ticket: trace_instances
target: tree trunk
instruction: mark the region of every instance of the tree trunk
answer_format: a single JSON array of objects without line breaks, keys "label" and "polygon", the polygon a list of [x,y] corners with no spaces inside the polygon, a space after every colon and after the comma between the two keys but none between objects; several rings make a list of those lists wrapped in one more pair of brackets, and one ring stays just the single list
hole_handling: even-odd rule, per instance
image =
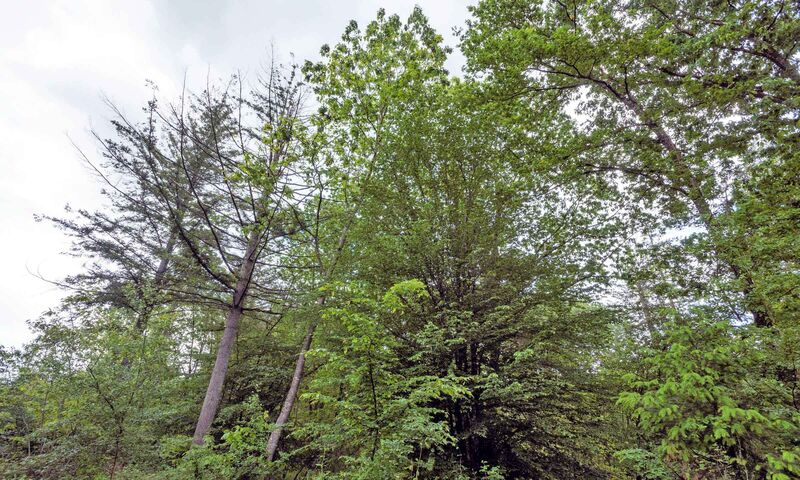
[{"label": "tree trunk", "polygon": [[[272,461],[277,450],[278,445],[285,423],[287,422],[297,396],[304,371],[305,355],[310,348],[317,324],[317,320],[310,324],[298,355],[291,383],[280,412],[276,421],[276,428],[271,432],[268,442],[266,453],[268,461]],[[319,244],[316,243],[318,261],[323,280],[327,282],[331,279],[333,275],[347,240],[351,228],[360,208],[360,200],[355,203],[347,221],[339,235],[331,263],[325,268],[319,250]],[[377,156],[377,146],[373,153],[364,184],[369,182]],[[324,305],[326,298],[324,293],[318,297],[316,302],[318,306]],[[378,134],[375,145],[380,145],[380,135]],[[380,115],[380,123],[383,122],[384,109]],[[319,242],[318,237],[314,241]]]},{"label": "tree trunk", "polygon": [[656,336],[657,332],[655,324],[651,305],[647,297],[646,291],[644,287],[643,282],[640,280],[633,284],[637,292],[646,327],[650,337],[651,343]]},{"label": "tree trunk", "polygon": [[229,311],[224,331],[212,373],[193,437],[193,442],[198,445],[202,445],[206,435],[215,417],[221,399],[224,382],[231,353],[237,334],[242,312],[241,307],[232,307]]},{"label": "tree trunk", "polygon": [[216,415],[219,406],[230,357],[237,335],[245,298],[251,279],[255,264],[258,244],[258,236],[254,232],[249,240],[233,296],[233,301],[229,309],[222,338],[218,350],[215,362],[202,407],[198,419],[192,442],[197,445],[202,445]]},{"label": "tree trunk", "polygon": [[[303,377],[305,361],[305,355],[310,348],[317,322],[313,322],[309,327],[306,335],[301,346],[290,385],[280,412],[276,420],[276,427],[271,433],[268,440],[266,454],[268,461],[272,461],[277,450],[278,443],[282,434],[283,428],[288,420],[299,391],[299,387]],[[317,301],[318,306],[324,304],[324,296],[320,296]]]},{"label": "tree trunk", "polygon": [[[305,355],[310,348],[317,322],[315,321],[310,324],[306,335],[303,341],[296,363],[291,383],[280,412],[276,421],[276,425],[268,440],[266,454],[268,461],[272,461],[277,450],[278,444],[284,427],[287,422],[297,396],[304,371]],[[323,279],[328,282],[333,275],[336,266],[346,243],[348,234],[359,208],[356,207],[340,234],[332,261],[328,268],[324,268],[320,258],[320,268],[323,272]],[[324,305],[326,298],[324,293],[318,297],[316,302],[318,306]]]}]

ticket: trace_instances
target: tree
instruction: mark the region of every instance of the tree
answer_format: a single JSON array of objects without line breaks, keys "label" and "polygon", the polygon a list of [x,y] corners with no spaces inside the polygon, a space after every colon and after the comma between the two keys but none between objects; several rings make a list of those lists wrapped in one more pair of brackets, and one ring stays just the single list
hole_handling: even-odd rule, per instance
[{"label": "tree", "polygon": [[[70,254],[91,261],[84,272],[67,277],[61,284],[73,292],[69,303],[88,307],[105,306],[128,309],[136,314],[135,328],[141,332],[146,328],[149,318],[158,305],[168,302],[171,260],[177,253],[178,241],[177,228],[171,224],[164,211],[160,193],[153,182],[143,161],[148,154],[148,144],[153,144],[161,126],[158,116],[158,103],[154,97],[143,110],[146,116],[145,122],[135,128],[129,125],[115,105],[108,103],[119,119],[112,122],[117,138],[104,140],[97,132],[93,133],[102,149],[104,160],[101,164],[95,164],[79,149],[86,163],[91,166],[106,186],[102,191],[109,204],[108,210],[91,212],[82,209],[73,214],[71,209],[66,207],[71,218],[44,217],[66,232],[74,241]],[[153,173],[176,185],[180,184],[179,171],[162,168]],[[184,210],[187,199],[180,189],[174,189],[173,199],[180,216]],[[193,177],[199,175],[196,171],[189,174]]]},{"label": "tree", "polygon": [[[0,350],[0,475],[12,478],[354,478],[541,479],[590,478],[785,480],[800,475],[798,281],[798,22],[797,5],[780,1],[610,0],[482,0],[460,36],[469,67],[459,79],[443,68],[450,50],[417,7],[406,21],[382,11],[362,29],[352,21],[337,44],[322,47],[320,61],[286,69],[273,64],[250,94],[239,77],[168,104],[151,101],[140,120],[115,112],[115,135],[100,142],[105,160],[92,162],[105,185],[109,208],[54,220],[75,240],[72,253],[88,259],[85,268],[63,282],[73,295],[33,323],[36,339],[19,350]],[[313,92],[315,111],[303,111],[304,96]]]},{"label": "tree", "polygon": [[[317,131],[314,142],[325,146],[314,154],[325,159],[324,169],[315,168],[319,194],[315,216],[322,228],[310,233],[313,253],[317,261],[317,287],[337,280],[337,268],[347,254],[350,232],[356,222],[363,221],[363,203],[375,169],[390,160],[387,139],[396,129],[404,107],[419,89],[427,88],[445,80],[443,66],[446,50],[440,45],[441,37],[435,34],[420,10],[416,8],[404,25],[396,15],[387,17],[384,10],[379,11],[377,17],[362,33],[354,21],[347,27],[340,43],[332,49],[326,45],[322,49],[323,61],[316,64],[306,63],[304,71],[321,105],[315,120]],[[305,356],[311,345],[318,321],[315,317],[310,321],[307,333],[303,339],[290,386],[267,446],[267,459],[273,459],[284,427],[297,397],[305,363]],[[315,299],[318,306],[324,305],[327,295],[323,292]]]},{"label": "tree", "polygon": [[[734,208],[729,200],[733,184],[746,176],[749,166],[764,161],[765,151],[757,146],[759,141],[770,143],[787,133],[785,115],[797,116],[796,106],[784,100],[797,92],[795,56],[797,45],[787,40],[799,25],[795,8],[782,2],[635,2],[628,5],[602,1],[541,3],[495,0],[483,2],[473,10],[475,18],[464,36],[464,46],[474,71],[489,71],[502,95],[517,97],[545,96],[554,99],[561,110],[575,109],[582,119],[581,130],[567,159],[586,173],[621,174],[640,191],[640,198],[659,200],[673,219],[680,219],[692,210],[689,218],[705,227],[711,238],[711,248],[734,277],[756,324],[764,326],[772,323],[761,301],[753,295],[753,278],[720,246],[718,216]],[[772,126],[762,129],[764,115]],[[773,79],[776,72],[784,79]]]}]

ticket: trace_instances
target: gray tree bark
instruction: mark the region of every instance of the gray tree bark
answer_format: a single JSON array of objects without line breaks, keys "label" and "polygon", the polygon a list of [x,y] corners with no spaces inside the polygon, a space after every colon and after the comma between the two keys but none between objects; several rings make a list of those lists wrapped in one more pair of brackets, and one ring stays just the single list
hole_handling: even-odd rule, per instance
[{"label": "gray tree bark", "polygon": [[[266,452],[267,460],[272,461],[276,452],[285,425],[288,420],[297,397],[304,372],[305,356],[311,346],[317,323],[316,319],[309,327],[300,349],[290,385],[280,412],[276,420],[276,425],[268,440]],[[349,230],[355,217],[355,210],[339,236],[335,253],[330,265],[324,271],[323,277],[325,281],[330,280],[346,242]],[[326,297],[323,293],[318,297],[316,302],[318,306],[324,305]]]},{"label": "gray tree bark", "polygon": [[216,359],[193,437],[193,443],[201,446],[214,420],[220,404],[225,379],[230,358],[237,335],[244,303],[255,265],[259,236],[254,232],[249,241],[239,273],[233,296],[233,301],[228,312],[222,337],[217,353]]},{"label": "gray tree bark", "polygon": [[[309,327],[306,335],[301,346],[290,385],[280,412],[276,420],[276,427],[271,433],[267,443],[267,448],[266,455],[268,461],[272,461],[277,450],[278,444],[281,437],[284,425],[287,423],[299,391],[299,387],[303,377],[305,361],[305,356],[310,348],[317,323],[313,322]],[[324,297],[320,297],[317,301],[318,306],[324,304]]]}]

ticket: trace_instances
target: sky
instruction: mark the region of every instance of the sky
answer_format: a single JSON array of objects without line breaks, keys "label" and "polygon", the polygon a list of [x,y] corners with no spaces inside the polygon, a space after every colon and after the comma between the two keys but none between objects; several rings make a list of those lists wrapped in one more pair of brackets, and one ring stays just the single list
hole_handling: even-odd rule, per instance
[{"label": "sky", "polygon": [[[457,46],[451,29],[464,25],[470,0],[226,0],[63,0],[0,0],[0,117],[0,345],[18,347],[33,337],[25,322],[56,306],[65,293],[44,279],[56,281],[80,270],[83,260],[65,255],[70,243],[64,234],[46,222],[35,222],[34,215],[61,215],[66,207],[92,209],[102,208],[100,181],[82,160],[76,145],[92,160],[100,157],[89,131],[108,132],[108,121],[111,116],[103,98],[111,99],[125,114],[136,116],[150,95],[146,80],[155,81],[162,96],[173,99],[185,79],[190,89],[201,89],[207,79],[225,78],[237,71],[253,81],[272,53],[285,63],[293,53],[297,62],[317,58],[320,45],[336,42],[351,18],[365,26],[380,7],[405,18],[418,3],[449,46]],[[447,64],[452,73],[457,73],[463,60],[457,53]]]}]

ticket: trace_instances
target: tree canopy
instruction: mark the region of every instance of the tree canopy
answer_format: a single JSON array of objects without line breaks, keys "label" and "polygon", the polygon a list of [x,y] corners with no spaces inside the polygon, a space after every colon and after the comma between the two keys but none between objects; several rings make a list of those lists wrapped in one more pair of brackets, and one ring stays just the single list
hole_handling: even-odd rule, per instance
[{"label": "tree canopy", "polygon": [[71,254],[87,259],[83,269],[63,280],[66,300],[29,324],[37,336],[23,348],[0,350],[0,473],[4,478],[311,479],[785,479],[800,478],[800,14],[798,3],[774,0],[481,0],[458,35],[467,66],[459,77],[444,69],[450,50],[418,7],[406,20],[381,10],[364,28],[351,21],[338,43],[321,46],[320,60],[299,65],[271,64],[253,87],[238,76],[170,101],[154,96],[138,116],[127,117],[112,105],[114,135],[96,138],[102,155],[85,159],[99,174],[108,209],[66,211],[63,217],[42,217],[74,239]]}]

